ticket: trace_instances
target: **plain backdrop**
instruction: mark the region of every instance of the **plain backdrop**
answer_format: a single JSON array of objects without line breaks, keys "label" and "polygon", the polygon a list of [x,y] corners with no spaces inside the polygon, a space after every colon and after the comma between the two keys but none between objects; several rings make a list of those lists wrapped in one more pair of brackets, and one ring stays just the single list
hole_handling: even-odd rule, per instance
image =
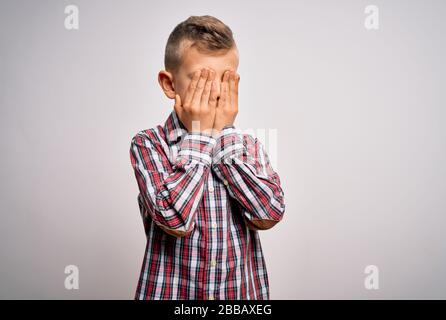
[{"label": "plain backdrop", "polygon": [[[137,204],[138,190],[129,155],[130,140],[136,132],[164,123],[174,103],[165,97],[157,82],[157,72],[163,68],[164,49],[169,34],[177,24],[191,15],[214,15],[232,28],[240,53],[239,72],[241,76],[237,127],[277,131],[277,143],[275,168],[280,175],[285,194],[286,210],[283,220],[272,229],[260,232],[269,274],[271,299],[345,299],[446,298],[446,238],[445,65],[446,1],[320,1],[232,1],[97,1],[74,0],[32,1],[0,1],[0,213],[0,298],[19,299],[133,299],[144,253],[145,235]],[[368,30],[364,27],[365,7],[370,4],[379,6],[379,30]],[[65,266],[74,264],[79,267],[79,290],[65,290]],[[64,25],[66,5],[77,5],[79,9],[79,30],[67,30]],[[379,268],[379,290],[367,290],[364,284],[368,264]]]}]

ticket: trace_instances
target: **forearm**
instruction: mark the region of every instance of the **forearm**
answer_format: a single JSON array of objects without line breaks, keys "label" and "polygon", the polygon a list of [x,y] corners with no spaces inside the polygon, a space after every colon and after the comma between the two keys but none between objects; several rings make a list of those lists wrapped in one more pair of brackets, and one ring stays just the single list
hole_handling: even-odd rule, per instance
[{"label": "forearm", "polygon": [[250,144],[248,140],[244,142],[242,136],[238,133],[234,127],[227,127],[222,130],[221,134],[217,140],[214,152],[212,168],[217,175],[223,182],[226,186],[230,195],[239,202],[241,206],[245,209],[245,219],[251,229],[269,229],[282,219],[285,208],[283,191],[281,187],[279,176],[272,170],[267,156],[262,146],[255,138]]},{"label": "forearm", "polygon": [[203,190],[204,183],[210,171],[212,149],[216,140],[204,134],[195,133],[186,135],[181,143],[175,164],[169,169],[168,159],[161,156],[163,152],[154,150],[147,152],[147,148],[141,147],[141,140],[132,144],[132,158],[139,187],[143,202],[155,223],[168,233],[177,236],[185,236],[193,230],[196,212],[203,195]]}]

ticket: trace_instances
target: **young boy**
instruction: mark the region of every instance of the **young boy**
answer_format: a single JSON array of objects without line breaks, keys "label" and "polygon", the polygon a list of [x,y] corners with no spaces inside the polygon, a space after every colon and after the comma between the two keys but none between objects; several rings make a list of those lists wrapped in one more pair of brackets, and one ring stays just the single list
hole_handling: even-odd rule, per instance
[{"label": "young boy", "polygon": [[239,63],[238,52],[231,29],[219,20],[208,15],[202,16],[191,16],[174,28],[168,39],[165,54],[165,70],[159,72],[158,80],[162,89],[168,98],[175,99],[174,108],[164,125],[140,131],[132,138],[130,150],[131,163],[134,170],[139,189],[138,202],[147,238],[145,255],[136,292],[135,299],[198,299],[202,300],[227,299],[235,300],[248,299],[269,299],[269,287],[267,271],[258,232],[272,227],[282,219],[285,210],[284,195],[278,174],[274,171],[260,141],[250,135],[242,134],[233,125],[238,109],[238,85],[240,77],[236,72]]}]

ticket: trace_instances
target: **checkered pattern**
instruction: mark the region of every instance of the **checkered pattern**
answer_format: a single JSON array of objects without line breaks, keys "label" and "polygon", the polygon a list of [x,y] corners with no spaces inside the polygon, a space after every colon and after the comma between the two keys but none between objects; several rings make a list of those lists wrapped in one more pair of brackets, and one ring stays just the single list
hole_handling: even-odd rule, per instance
[{"label": "checkered pattern", "polygon": [[269,229],[282,219],[285,209],[284,196],[279,177],[272,167],[262,144],[250,135],[242,134],[232,126],[225,127],[217,138],[205,133],[188,133],[173,110],[164,125],[138,132],[132,139],[130,149],[131,162],[139,188],[138,202],[147,238],[146,250],[134,299],[223,299],[228,300],[269,299],[269,287],[267,271],[258,231]]}]

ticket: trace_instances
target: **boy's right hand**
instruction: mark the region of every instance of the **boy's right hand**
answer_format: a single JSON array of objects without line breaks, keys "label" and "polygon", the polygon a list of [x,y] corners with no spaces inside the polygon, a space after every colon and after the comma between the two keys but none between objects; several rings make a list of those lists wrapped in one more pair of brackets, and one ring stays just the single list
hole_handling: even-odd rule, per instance
[{"label": "boy's right hand", "polygon": [[175,94],[175,103],[174,108],[180,120],[189,132],[205,132],[211,134],[213,129],[213,125],[215,116],[217,101],[217,94],[215,78],[215,70],[204,68],[195,72],[187,90],[185,100],[182,104],[179,94]]}]

